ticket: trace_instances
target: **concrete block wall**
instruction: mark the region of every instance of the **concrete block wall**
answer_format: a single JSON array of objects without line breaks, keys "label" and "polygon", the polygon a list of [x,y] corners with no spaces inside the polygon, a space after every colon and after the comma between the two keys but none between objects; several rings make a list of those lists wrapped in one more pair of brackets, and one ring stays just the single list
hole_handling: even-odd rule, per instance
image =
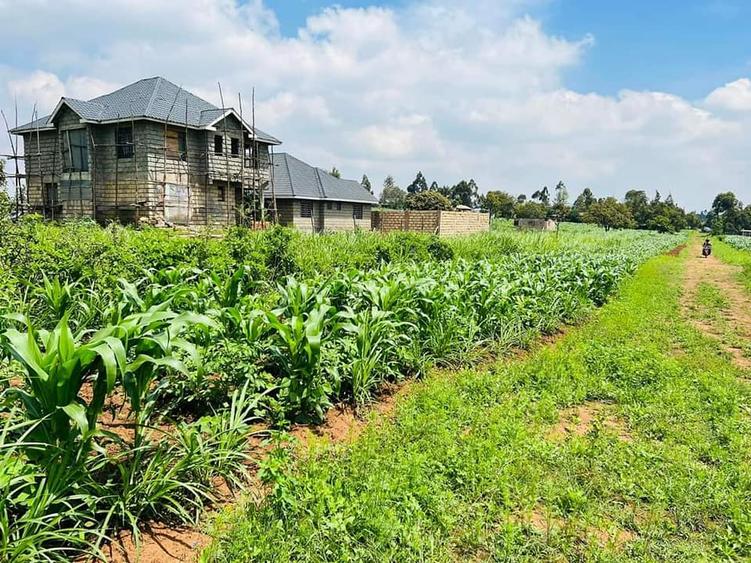
[{"label": "concrete block wall", "polygon": [[411,231],[432,234],[438,234],[440,225],[440,211],[409,211],[377,210],[372,212],[372,226],[374,230],[378,230],[383,232],[404,231]]},{"label": "concrete block wall", "polygon": [[444,235],[450,235],[469,234],[483,232],[488,232],[490,229],[490,217],[488,213],[461,212],[447,211],[440,211],[440,219],[439,234]]},{"label": "concrete block wall", "polygon": [[340,210],[337,202],[333,201],[331,202],[320,202],[322,206],[323,223],[322,227],[324,231],[352,231],[356,229],[371,230],[371,224],[370,205],[362,204],[362,219],[354,219],[354,204],[347,202],[338,202],[342,205]]},{"label": "concrete block wall", "polygon": [[442,234],[447,235],[486,232],[490,230],[490,219],[488,213],[477,213],[442,211],[414,211],[374,210],[372,214],[372,228],[381,232],[404,231],[410,231],[431,234]]}]

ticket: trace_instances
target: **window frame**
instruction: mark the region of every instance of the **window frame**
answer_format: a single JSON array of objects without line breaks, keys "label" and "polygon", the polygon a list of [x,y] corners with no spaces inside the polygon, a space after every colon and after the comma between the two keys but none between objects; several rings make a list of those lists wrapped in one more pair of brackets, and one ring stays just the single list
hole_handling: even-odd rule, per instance
[{"label": "window frame", "polygon": [[[116,126],[115,133],[116,157],[118,160],[123,159],[128,159],[133,158],[134,153],[133,130],[132,126],[129,125],[124,127]],[[125,136],[125,140],[123,140],[123,133],[130,133]]]},{"label": "window frame", "polygon": [[300,200],[300,218],[313,218],[313,202],[310,200]]},{"label": "window frame", "polygon": [[185,161],[187,160],[187,135],[186,131],[178,131],[178,148],[179,156],[180,160]]},{"label": "window frame", "polygon": [[337,203],[337,211],[341,211],[342,209],[342,202],[340,201],[338,202]]},{"label": "window frame", "polygon": [[[67,158],[64,163],[63,171],[67,173],[84,172],[89,172],[89,144],[86,128],[64,129],[64,148],[67,148]],[[71,138],[71,132],[77,135],[82,134],[83,144],[73,144]],[[79,169],[74,162],[74,156],[77,152],[81,164]]]},{"label": "window frame", "polygon": [[362,220],[364,216],[364,205],[360,203],[353,203],[353,219],[358,220]]},{"label": "window frame", "polygon": [[43,185],[44,189],[43,196],[43,202],[45,207],[54,207],[60,204],[59,190],[58,182],[45,182]]},{"label": "window frame", "polygon": [[224,154],[224,136],[214,134],[214,154],[220,156]]},{"label": "window frame", "polygon": [[226,186],[222,185],[218,185],[217,187],[218,191],[217,196],[219,202],[226,202]]},{"label": "window frame", "polygon": [[241,153],[240,148],[240,139],[235,137],[230,137],[230,155],[234,157],[239,157]]}]

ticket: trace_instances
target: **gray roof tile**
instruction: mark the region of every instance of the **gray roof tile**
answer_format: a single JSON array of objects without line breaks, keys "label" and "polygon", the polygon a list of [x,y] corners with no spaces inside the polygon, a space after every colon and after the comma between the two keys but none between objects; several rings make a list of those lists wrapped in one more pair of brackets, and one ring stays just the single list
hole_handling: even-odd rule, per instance
[{"label": "gray roof tile", "polygon": [[[377,204],[376,198],[357,181],[336,178],[323,170],[312,166],[286,153],[275,153],[273,157],[274,191],[277,198],[282,199],[302,199],[343,201],[370,204]],[[267,196],[271,195],[270,187],[266,192]]]},{"label": "gray roof tile", "polygon": [[[179,125],[187,125],[194,128],[205,128],[223,115],[223,110],[179,87],[173,83],[161,77],[155,77],[140,80],[110,93],[86,101],[69,98],[61,98],[67,105],[85,120],[99,122],[147,118]],[[42,122],[48,125],[50,116],[46,117],[13,129],[11,133],[20,133],[34,131]],[[256,136],[259,141],[274,144],[281,144],[278,139],[256,128]]]}]

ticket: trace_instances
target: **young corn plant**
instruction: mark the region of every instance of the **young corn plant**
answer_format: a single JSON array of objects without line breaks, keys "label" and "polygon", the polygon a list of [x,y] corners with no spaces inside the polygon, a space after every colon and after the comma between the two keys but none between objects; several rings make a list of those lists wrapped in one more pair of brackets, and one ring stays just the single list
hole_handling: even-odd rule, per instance
[{"label": "young corn plant", "polygon": [[91,538],[99,535],[96,519],[88,507],[92,499],[77,487],[76,478],[81,475],[62,464],[56,464],[45,471],[41,466],[29,462],[24,453],[31,442],[30,433],[39,422],[21,421],[16,410],[6,413],[0,431],[0,561],[68,561],[78,558],[97,558],[102,556],[91,544]]},{"label": "young corn plant", "polygon": [[183,356],[196,360],[196,347],[181,335],[187,331],[198,328],[209,330],[219,330],[219,325],[207,316],[193,313],[177,313],[168,309],[168,303],[152,307],[144,313],[137,313],[123,319],[120,324],[104,328],[94,335],[94,338],[110,338],[122,340],[132,359],[127,362],[122,371],[122,384],[136,418],[135,448],[141,445],[143,427],[150,417],[155,395],[152,391],[152,385],[160,372],[165,369],[172,369],[181,372],[186,372],[186,368],[181,358]]},{"label": "young corn plant", "polygon": [[324,410],[328,405],[328,386],[321,367],[321,345],[333,333],[333,308],[325,303],[318,303],[308,312],[303,314],[299,301],[291,310],[301,312],[288,317],[279,317],[276,312],[267,312],[267,321],[271,329],[272,340],[270,351],[281,374],[280,395],[290,414],[306,416],[313,415],[318,419],[322,419]]},{"label": "young corn plant", "polygon": [[361,406],[370,400],[376,387],[388,378],[394,377],[397,371],[395,350],[399,345],[406,346],[410,339],[406,334],[399,334],[399,330],[413,326],[408,323],[395,321],[393,313],[373,307],[357,313],[350,308],[339,314],[344,321],[340,329],[353,336],[354,342],[351,358],[351,379],[352,393],[355,404]]},{"label": "young corn plant", "polygon": [[80,285],[78,282],[62,281],[60,277],[55,277],[51,280],[43,273],[42,285],[33,289],[33,296],[41,306],[43,317],[51,319],[53,324],[57,323],[67,313],[74,307],[76,301],[75,295]]},{"label": "young corn plant", "polygon": [[[121,339],[107,333],[96,334],[84,343],[71,332],[66,313],[53,331],[36,331],[29,322],[25,333],[11,328],[4,333],[0,346],[22,366],[25,386],[8,389],[8,395],[22,405],[27,419],[36,423],[29,435],[31,441],[26,454],[33,459],[40,459],[52,454],[63,452],[77,462],[86,455],[107,395],[112,391],[118,378],[124,374],[126,363],[126,349]],[[90,378],[94,378],[91,398],[87,401],[80,396],[82,385]]]}]

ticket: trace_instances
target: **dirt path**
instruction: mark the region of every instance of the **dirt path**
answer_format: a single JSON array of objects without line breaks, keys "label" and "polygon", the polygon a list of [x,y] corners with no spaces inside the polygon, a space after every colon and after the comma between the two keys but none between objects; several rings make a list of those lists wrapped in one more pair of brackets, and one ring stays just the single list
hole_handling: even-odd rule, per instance
[{"label": "dirt path", "polygon": [[684,312],[694,326],[707,335],[717,340],[723,350],[730,354],[734,364],[745,370],[751,369],[751,298],[738,280],[739,268],[722,262],[714,254],[707,258],[701,257],[701,239],[695,238],[690,241],[689,248],[690,254],[685,272],[682,305]]}]

